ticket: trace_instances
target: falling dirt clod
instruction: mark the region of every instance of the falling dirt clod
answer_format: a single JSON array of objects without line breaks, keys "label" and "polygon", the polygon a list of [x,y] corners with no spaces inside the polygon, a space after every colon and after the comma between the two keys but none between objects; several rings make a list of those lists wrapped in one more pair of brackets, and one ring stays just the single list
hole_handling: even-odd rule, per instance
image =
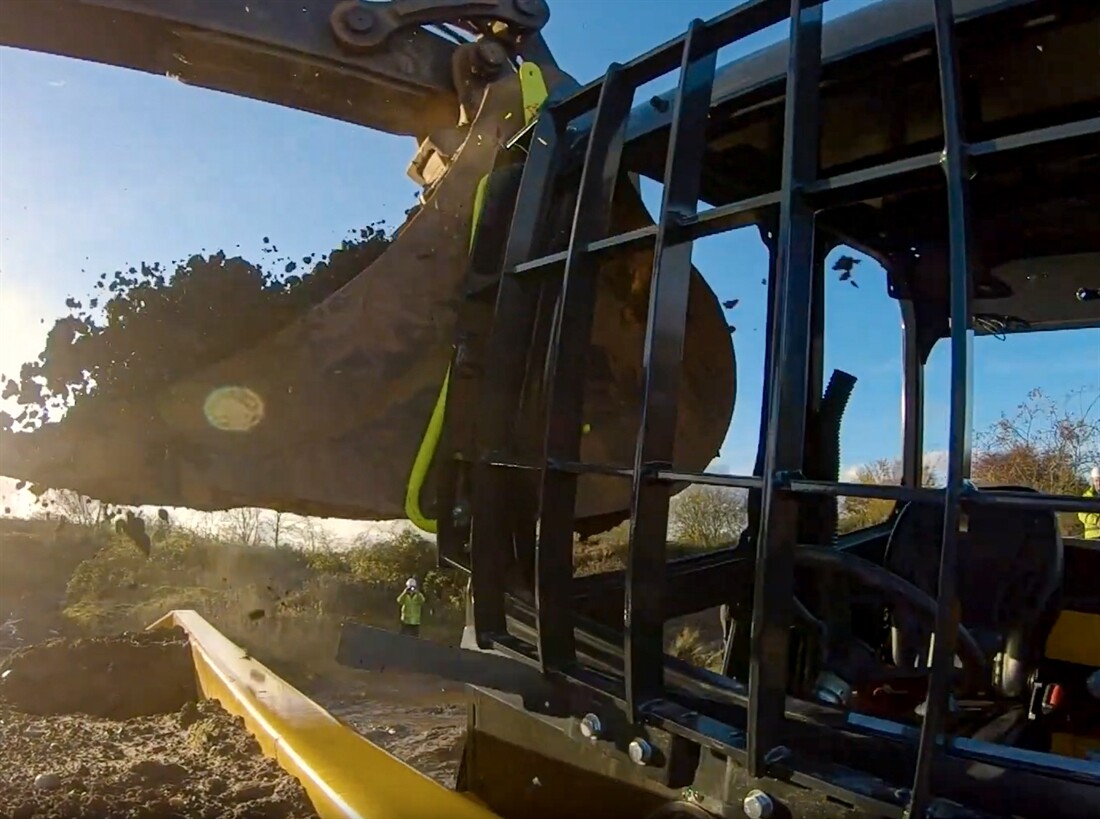
[{"label": "falling dirt clod", "polygon": [[[115,271],[108,287],[112,295],[94,315],[72,296],[64,302],[71,313],[56,320],[38,360],[24,364],[17,380],[10,379],[3,392],[30,410],[16,431],[27,431],[43,425],[46,415],[66,407],[74,417],[97,414],[96,408],[113,400],[149,394],[270,335],[328,297],[371,264],[388,247],[389,239],[383,230],[371,227],[353,232],[353,236],[305,275],[286,276],[221,251],[207,256],[196,254],[169,270],[159,264],[144,263]],[[89,310],[97,310],[98,300],[91,300]],[[297,266],[288,264],[287,275]]]}]

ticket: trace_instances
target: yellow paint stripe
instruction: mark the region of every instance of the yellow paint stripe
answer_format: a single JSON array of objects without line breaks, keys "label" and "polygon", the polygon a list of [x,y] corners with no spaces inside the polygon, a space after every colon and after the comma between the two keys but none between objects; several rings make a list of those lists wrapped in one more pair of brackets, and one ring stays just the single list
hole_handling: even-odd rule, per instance
[{"label": "yellow paint stripe", "polygon": [[480,179],[475,190],[469,247],[468,252],[472,253],[477,234],[484,205],[485,197],[489,180],[489,175],[487,174]]},{"label": "yellow paint stripe", "polygon": [[197,678],[204,696],[218,700],[227,711],[243,718],[265,753],[302,783],[319,815],[325,819],[421,819],[428,816],[461,819],[494,819],[496,815],[464,795],[448,789],[382,750],[347,726],[237,646],[194,611],[184,610],[171,612],[149,628],[181,627],[189,635]]},{"label": "yellow paint stripe", "polygon": [[535,63],[525,62],[519,66],[518,74],[520,83],[525,125],[529,124],[537,115],[548,95],[545,79],[539,67]]}]

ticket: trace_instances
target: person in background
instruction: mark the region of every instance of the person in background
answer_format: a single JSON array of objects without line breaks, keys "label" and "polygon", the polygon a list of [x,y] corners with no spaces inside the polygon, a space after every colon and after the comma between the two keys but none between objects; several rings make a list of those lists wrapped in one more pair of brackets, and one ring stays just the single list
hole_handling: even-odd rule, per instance
[{"label": "person in background", "polygon": [[[1078,517],[1084,528],[1083,538],[1091,540],[1100,540],[1100,513],[1091,512],[1079,512]],[[1083,496],[1087,498],[1093,498],[1100,497],[1100,466],[1094,466],[1090,473],[1090,485]]]},{"label": "person in background", "polygon": [[425,596],[419,590],[417,579],[413,577],[408,579],[404,589],[397,599],[400,606],[400,633],[407,636],[419,637],[422,611],[425,600]]}]

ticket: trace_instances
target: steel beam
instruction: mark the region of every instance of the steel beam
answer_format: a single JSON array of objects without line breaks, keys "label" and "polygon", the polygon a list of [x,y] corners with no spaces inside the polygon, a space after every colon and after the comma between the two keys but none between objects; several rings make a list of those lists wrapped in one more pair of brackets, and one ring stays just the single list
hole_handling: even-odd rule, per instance
[{"label": "steel beam", "polygon": [[[576,462],[580,459],[586,365],[590,350],[598,287],[599,266],[596,257],[584,249],[588,243],[606,236],[612,225],[612,204],[620,169],[626,123],[635,93],[618,65],[612,65],[605,76],[590,137],[575,209],[561,290],[550,338],[547,371],[549,386],[545,416],[545,458]],[[562,668],[575,662],[572,609],[574,508],[576,504],[578,473],[548,464],[542,473],[539,536],[536,557],[536,593],[539,655],[543,671]]]},{"label": "steel beam", "polygon": [[751,775],[765,775],[773,750],[781,746],[788,679],[789,627],[792,617],[794,562],[799,507],[796,496],[777,487],[777,478],[803,469],[806,424],[807,388],[814,276],[822,273],[814,268],[814,211],[804,191],[817,178],[820,123],[818,116],[823,13],[821,0],[791,0],[791,44],[787,83],[783,159],[783,188],[777,250],[777,297],[774,333],[769,340],[775,353],[769,375],[770,396],[760,533],[758,537],[749,669],[748,762]]},{"label": "steel beam", "polygon": [[673,106],[673,122],[664,177],[664,188],[658,223],[643,360],[642,415],[635,457],[625,604],[625,679],[628,712],[638,720],[646,703],[661,696],[663,689],[664,586],[670,487],[652,473],[673,467],[683,353],[691,275],[692,243],[669,244],[667,239],[675,223],[696,217],[706,150],[707,125],[718,50],[706,24],[696,19],[685,34],[679,83]]},{"label": "steel beam", "polygon": [[[478,461],[474,467],[473,518],[471,537],[472,588],[475,626],[480,640],[505,631],[505,591],[506,567],[513,561],[513,538],[516,532],[511,481],[506,469],[494,466],[491,459],[514,449],[516,423],[527,360],[527,344],[538,306],[538,285],[515,275],[503,275],[499,288],[494,318],[487,345],[477,432]],[[537,147],[531,150],[523,171],[503,263],[503,270],[512,269],[518,261],[531,257],[539,251],[540,229],[548,217],[559,153],[559,128],[555,117],[542,117],[535,132]]]},{"label": "steel beam", "polygon": [[932,784],[933,770],[946,721],[960,619],[957,583],[959,532],[967,527],[963,501],[970,479],[973,339],[972,318],[972,283],[970,273],[969,147],[965,140],[960,73],[955,36],[952,0],[933,0],[943,119],[944,147],[942,166],[946,181],[949,242],[951,379],[947,479],[938,587],[937,608],[928,691],[907,818],[924,819],[933,801]]}]

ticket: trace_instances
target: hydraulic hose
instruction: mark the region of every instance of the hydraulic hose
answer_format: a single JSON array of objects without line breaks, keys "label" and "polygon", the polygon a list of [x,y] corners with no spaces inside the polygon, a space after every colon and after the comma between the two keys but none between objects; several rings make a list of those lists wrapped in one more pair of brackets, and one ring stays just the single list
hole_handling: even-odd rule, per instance
[{"label": "hydraulic hose", "polygon": [[[839,480],[841,454],[840,449],[840,439],[843,417],[858,378],[842,370],[834,370],[823,396],[818,416],[820,440],[819,464],[823,479],[834,481]],[[832,539],[836,539],[839,515],[838,510],[838,499],[832,498],[829,505],[827,527],[832,533]]]},{"label": "hydraulic hose", "polygon": [[[446,414],[446,406],[451,368],[448,368],[418,451],[406,486],[405,509],[407,518],[419,529],[430,534],[438,534],[438,523],[423,512],[421,505],[421,494],[441,436]],[[519,71],[525,123],[529,124],[537,114],[548,93],[541,71],[535,63],[523,63]],[[475,191],[469,247],[472,252],[489,188],[489,176],[480,179]]]}]

